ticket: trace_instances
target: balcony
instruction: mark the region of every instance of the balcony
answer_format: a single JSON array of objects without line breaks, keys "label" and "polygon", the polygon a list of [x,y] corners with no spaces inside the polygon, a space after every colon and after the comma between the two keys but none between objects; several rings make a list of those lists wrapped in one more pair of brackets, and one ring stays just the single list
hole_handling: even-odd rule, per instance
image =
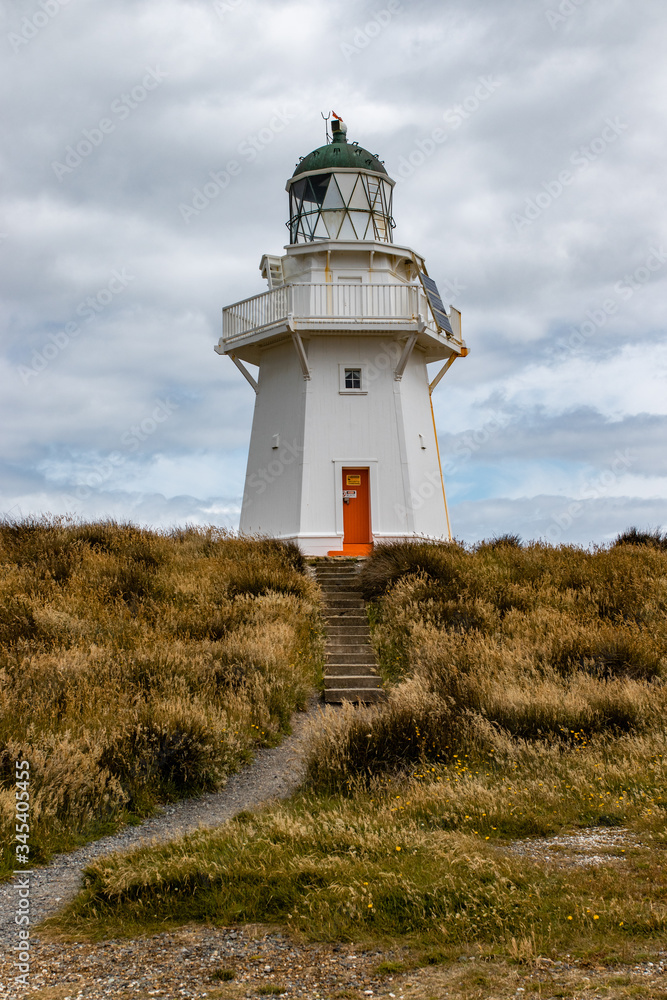
[{"label": "balcony", "polygon": [[456,311],[452,310],[453,337],[445,335],[436,324],[421,285],[341,283],[311,283],[286,285],[233,304],[223,309],[223,335],[219,344],[219,353],[233,353],[252,363],[257,363],[259,345],[266,346],[293,332],[309,336],[325,333],[384,335],[418,334],[418,341],[433,361],[460,352],[463,347]]}]

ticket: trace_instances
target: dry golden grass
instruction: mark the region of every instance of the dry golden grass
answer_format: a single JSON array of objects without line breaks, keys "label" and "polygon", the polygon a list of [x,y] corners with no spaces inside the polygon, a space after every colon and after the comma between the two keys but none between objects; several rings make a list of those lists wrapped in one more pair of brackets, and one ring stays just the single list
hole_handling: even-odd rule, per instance
[{"label": "dry golden grass", "polygon": [[239,540],[216,529],[189,529],[166,535],[111,523],[78,525],[57,519],[0,525],[0,788],[0,826],[4,835],[13,827],[14,760],[28,759],[31,765],[31,845],[33,862],[134,815],[146,814],[160,800],[216,788],[259,745],[273,743],[288,727],[292,710],[304,706],[321,665],[317,593],[303,572],[303,561],[298,549],[268,540]]},{"label": "dry golden grass", "polygon": [[386,679],[395,683],[387,706],[368,725],[352,718],[331,737],[325,733],[310,757],[310,779],[315,787],[341,790],[361,776],[401,769],[423,759],[446,760],[456,753],[493,751],[499,739],[538,741],[558,746],[583,745],[596,733],[613,740],[623,733],[663,732],[667,703],[667,552],[655,547],[624,545],[592,552],[567,547],[483,545],[472,552],[461,547],[421,543],[378,546],[361,573],[366,592],[376,596],[371,611],[377,650]]},{"label": "dry golden grass", "polygon": [[[593,961],[623,961],[659,950],[667,932],[667,806],[666,665],[667,553],[656,547],[624,546],[590,553],[575,549],[519,546],[500,541],[471,552],[455,546],[380,546],[363,570],[367,591],[374,594],[373,629],[386,675],[395,679],[387,704],[369,710],[346,707],[321,719],[312,735],[306,788],[290,801],[169,844],[98,860],[87,872],[85,891],[56,925],[76,934],[99,935],[154,930],[194,920],[221,923],[275,920],[313,939],[402,944],[411,947],[417,965],[446,963],[462,954],[522,964],[571,953]],[[543,839],[594,828],[615,832],[595,862],[583,864],[567,846],[547,851]],[[458,977],[421,977],[425,995]],[[519,981],[513,971],[492,986]]]}]

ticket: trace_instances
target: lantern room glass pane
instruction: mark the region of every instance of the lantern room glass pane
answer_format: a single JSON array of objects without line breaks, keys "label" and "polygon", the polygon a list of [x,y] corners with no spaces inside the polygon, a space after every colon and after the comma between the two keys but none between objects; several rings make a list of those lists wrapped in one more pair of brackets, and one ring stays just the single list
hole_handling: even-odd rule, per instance
[{"label": "lantern room glass pane", "polygon": [[345,213],[341,227],[339,231],[338,238],[342,240],[355,240],[359,238],[350,220],[349,216]]},{"label": "lantern room glass pane", "polygon": [[334,176],[332,176],[329,183],[326,195],[323,202],[323,209],[343,209],[345,205]]},{"label": "lantern room glass pane", "polygon": [[322,215],[330,238],[335,239],[338,237],[339,230],[344,217],[343,212],[338,210],[333,210],[329,211],[323,211]]},{"label": "lantern room glass pane", "polygon": [[355,173],[347,174],[340,173],[334,175],[345,204],[348,203],[356,182],[359,175]]},{"label": "lantern room glass pane", "polygon": [[324,174],[306,178],[306,187],[304,195],[304,202],[312,203],[321,206],[326,196],[330,175]]},{"label": "lantern room glass pane", "polygon": [[354,209],[364,210],[368,211],[370,206],[368,196],[364,186],[362,176],[360,176],[348,202],[348,207]]},{"label": "lantern room glass pane", "polygon": [[390,184],[381,178],[369,174],[343,173],[332,171],[298,179],[290,187],[289,201],[290,207],[290,220],[289,225],[291,243],[303,243],[329,239],[352,240],[379,240],[391,243],[393,222],[391,216],[392,190]]}]

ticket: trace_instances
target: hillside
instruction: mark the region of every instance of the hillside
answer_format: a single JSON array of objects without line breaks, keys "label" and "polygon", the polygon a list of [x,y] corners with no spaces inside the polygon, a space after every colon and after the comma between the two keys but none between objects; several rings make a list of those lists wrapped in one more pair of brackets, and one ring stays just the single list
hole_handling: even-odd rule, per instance
[{"label": "hillside", "polygon": [[151,812],[156,803],[221,787],[227,775],[249,760],[255,747],[274,744],[289,727],[291,712],[304,705],[320,677],[317,596],[298,549],[268,540],[242,541],[215,529],[187,529],[165,535],[111,522],[76,525],[57,518],[0,525],[0,823],[5,871],[13,869],[14,761],[30,761],[30,855],[32,863]]},{"label": "hillside", "polygon": [[[418,996],[487,996],[484,990],[531,989],[545,996],[580,996],[583,972],[568,974],[558,992],[540,992],[557,968],[594,967],[607,996],[659,996],[612,975],[613,967],[662,958],[667,927],[667,734],[667,552],[661,538],[628,534],[623,544],[591,551],[499,539],[473,548],[425,543],[377,546],[360,576],[388,699],[373,709],[346,707],[324,715],[309,744],[306,785],[290,799],[170,843],[98,859],[87,871],[85,888],[73,905],[49,923],[77,939],[161,933],[183,926],[278,925],[299,942],[350,942],[388,956],[374,967],[387,996],[422,969]],[[260,741],[275,740],[317,679],[321,656],[319,598],[297,551],[268,541],[246,542],[196,531],[165,537],[113,527],[125,547],[122,559],[85,534],[103,530],[51,525],[4,537],[3,608],[32,610],[5,614],[5,754],[28,746],[44,774],[57,773],[50,761],[73,745],[88,765],[91,804],[118,788],[113,822],[164,797],[215,785]],[[179,737],[165,770],[140,741],[156,719]],[[249,974],[239,958],[237,989],[234,968],[224,968],[211,996],[244,997]],[[152,553],[156,560],[141,578],[145,590],[115,589],[114,581]],[[29,676],[37,709],[17,727],[23,675]],[[127,773],[128,749],[140,746],[151,767]],[[64,838],[73,812],[51,813],[55,837]],[[464,959],[486,963],[460,975],[450,963]],[[104,684],[106,710],[94,710],[96,684]],[[55,800],[54,785],[44,780],[38,793]],[[100,759],[89,748],[124,748]],[[38,545],[34,566],[20,554]],[[58,569],[71,545],[70,571]]]}]

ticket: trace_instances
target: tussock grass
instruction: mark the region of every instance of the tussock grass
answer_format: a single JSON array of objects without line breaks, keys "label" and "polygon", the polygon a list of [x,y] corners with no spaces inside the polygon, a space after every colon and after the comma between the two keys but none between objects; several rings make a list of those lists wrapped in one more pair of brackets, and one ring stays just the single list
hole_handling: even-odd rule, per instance
[{"label": "tussock grass", "polygon": [[617,546],[622,545],[647,545],[667,551],[667,533],[661,532],[659,528],[651,530],[643,530],[632,527],[618,535],[614,544]]},{"label": "tussock grass", "polygon": [[331,739],[325,736],[310,760],[310,777],[316,787],[342,789],[360,776],[400,769],[420,759],[441,759],[464,748],[476,751],[493,749],[495,735],[563,744],[601,734],[609,736],[663,728],[667,702],[667,554],[654,546],[621,545],[592,552],[565,546],[554,548],[537,544],[522,547],[513,539],[499,539],[470,551],[461,546],[424,543],[377,546],[362,570],[362,587],[374,601],[372,612],[375,640],[385,678],[396,683],[386,709],[374,716],[365,739],[354,719]]},{"label": "tussock grass", "polygon": [[31,845],[33,862],[133,816],[147,814],[158,801],[218,788],[258,745],[272,744],[287,730],[293,709],[303,707],[315,683],[320,662],[317,595],[297,547],[270,540],[241,540],[217,529],[191,528],[163,534],[112,522],[78,525],[59,518],[0,524],[0,824],[7,844],[13,824],[14,760],[29,759],[31,766]]},{"label": "tussock grass", "polygon": [[[421,951],[425,962],[444,962],[464,952],[521,962],[568,953],[621,961],[660,948],[667,930],[667,802],[666,667],[667,555],[653,546],[622,545],[596,552],[520,544],[517,539],[496,539],[471,551],[460,546],[416,544],[377,547],[362,572],[385,677],[393,681],[387,703],[367,710],[348,706],[322,717],[312,733],[305,788],[290,801],[254,814],[243,814],[218,831],[200,832],[170,844],[99,860],[87,870],[85,890],[56,925],[79,935],[124,934],[198,920],[223,923],[277,921],[315,940],[397,941]],[[619,834],[589,868],[563,852],[518,853],[517,842],[601,826]]]}]

